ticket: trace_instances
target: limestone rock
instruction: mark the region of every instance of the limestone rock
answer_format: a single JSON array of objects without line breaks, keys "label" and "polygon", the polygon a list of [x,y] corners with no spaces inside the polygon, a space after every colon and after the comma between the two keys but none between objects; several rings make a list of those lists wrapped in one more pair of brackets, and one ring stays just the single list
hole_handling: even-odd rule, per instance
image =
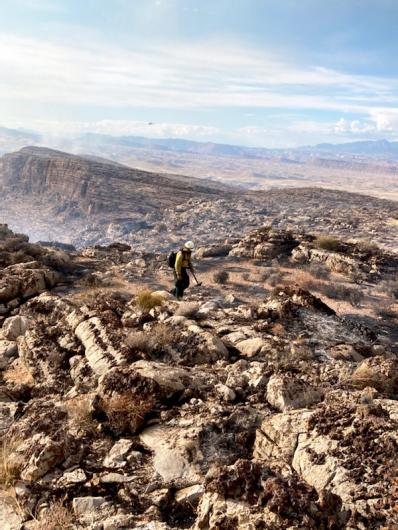
[{"label": "limestone rock", "polygon": [[114,444],[111,450],[104,460],[103,465],[108,468],[122,468],[126,466],[126,457],[131,449],[133,445],[132,441],[128,439],[121,439]]},{"label": "limestone rock", "polygon": [[252,358],[257,356],[261,356],[268,349],[266,344],[263,339],[259,337],[251,338],[236,343],[236,347],[242,355],[248,358]]},{"label": "limestone rock", "polygon": [[267,401],[275,408],[281,412],[294,409],[306,408],[319,401],[322,397],[323,393],[319,390],[312,387],[307,383],[300,379],[291,375],[285,374],[274,374],[269,380],[267,386]]},{"label": "limestone rock", "polygon": [[83,483],[87,480],[87,476],[83,469],[78,468],[72,471],[66,471],[58,481],[58,485],[64,487],[72,486]]},{"label": "limestone rock", "polygon": [[55,466],[62,462],[65,457],[65,448],[63,442],[57,442],[48,437],[41,434],[34,434],[30,440],[18,447],[17,451],[18,455],[22,456],[29,453],[31,451],[32,453],[27,463],[24,467],[21,473],[21,478],[24,480],[29,480],[34,481],[42,477]]},{"label": "limestone rock", "polygon": [[2,329],[3,336],[7,339],[11,341],[15,341],[19,337],[25,334],[29,328],[30,324],[30,320],[26,317],[17,315],[19,316],[9,317],[4,321]]},{"label": "limestone rock", "polygon": [[92,497],[88,496],[86,497],[75,497],[72,502],[73,509],[76,515],[87,515],[97,511],[105,504],[106,500],[102,497]]},{"label": "limestone rock", "polygon": [[126,364],[125,354],[115,345],[112,342],[106,328],[98,317],[93,317],[78,324],[75,330],[76,335],[82,343],[85,349],[85,354],[89,364],[92,369],[97,375],[101,375],[107,372],[111,367]]},{"label": "limestone rock", "polygon": [[281,460],[289,464],[291,464],[296,448],[299,435],[301,434],[305,437],[309,429],[309,422],[314,412],[304,409],[300,409],[271,416],[265,419],[256,433],[256,437],[253,454],[255,458],[265,462],[272,461],[276,462]]},{"label": "limestone rock", "polygon": [[156,425],[148,428],[143,431],[140,436],[141,441],[154,453],[153,463],[155,470],[162,478],[166,484],[175,481],[181,482],[186,485],[192,485],[202,481],[202,476],[199,465],[195,461],[195,453],[198,459],[198,446],[196,438],[196,431],[182,428],[176,428],[160,425]]},{"label": "limestone rock", "polygon": [[20,530],[23,519],[21,514],[20,509],[16,501],[10,496],[0,496],[0,528],[3,530]]},{"label": "limestone rock", "polygon": [[10,361],[18,352],[18,348],[16,342],[7,340],[0,340],[0,369],[3,370],[7,367]]},{"label": "limestone rock", "polygon": [[195,386],[193,376],[187,368],[177,367],[172,366],[162,363],[140,360],[132,364],[131,368],[144,377],[151,379],[157,383],[164,391],[169,396],[182,391],[188,387]]}]

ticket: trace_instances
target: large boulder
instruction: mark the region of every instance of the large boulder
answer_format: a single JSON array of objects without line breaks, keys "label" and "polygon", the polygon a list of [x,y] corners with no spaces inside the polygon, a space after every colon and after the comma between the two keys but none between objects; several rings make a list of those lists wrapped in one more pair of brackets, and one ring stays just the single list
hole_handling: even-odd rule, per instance
[{"label": "large boulder", "polygon": [[0,271],[0,302],[8,302],[18,297],[25,299],[37,295],[45,290],[54,287],[59,282],[62,277],[58,272],[46,267],[35,261],[36,262],[22,263],[10,266]]},{"label": "large boulder", "polygon": [[186,388],[195,386],[194,381],[194,377],[189,368],[178,367],[156,362],[141,360],[132,364],[130,367],[143,377],[148,378],[156,382],[166,395],[171,396],[177,393],[184,391]]},{"label": "large boulder", "polygon": [[230,253],[231,256],[242,257],[264,260],[270,260],[274,258],[290,256],[292,251],[300,242],[295,238],[291,232],[284,230],[277,230],[267,226],[250,232],[250,233],[238,243],[234,245]]},{"label": "large boulder", "polygon": [[195,258],[200,258],[223,257],[228,255],[232,248],[232,245],[228,244],[222,245],[214,245],[206,247],[202,247],[195,251]]},{"label": "large boulder", "polygon": [[261,461],[278,463],[283,462],[291,464],[296,449],[298,437],[302,433],[307,433],[309,429],[309,422],[314,412],[304,409],[300,409],[273,415],[264,419],[259,429],[257,430],[253,454],[255,458]]},{"label": "large boulder", "polygon": [[22,465],[23,468],[20,475],[22,480],[35,481],[42,477],[54,467],[62,462],[65,458],[65,443],[61,440],[56,441],[51,438],[40,433],[36,433],[17,448],[16,454],[13,456],[22,460],[25,456],[30,454],[28,461]]}]

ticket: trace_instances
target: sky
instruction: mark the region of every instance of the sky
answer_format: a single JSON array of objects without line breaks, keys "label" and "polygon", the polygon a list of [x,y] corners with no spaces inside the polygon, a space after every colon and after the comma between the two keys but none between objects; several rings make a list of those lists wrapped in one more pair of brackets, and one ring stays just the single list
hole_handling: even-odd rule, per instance
[{"label": "sky", "polygon": [[153,137],[169,137],[267,147],[289,147],[327,142],[335,143],[371,139],[398,140],[398,0],[23,0],[0,0],[0,126],[36,130],[51,135],[77,135],[88,131],[116,135],[137,135]]}]

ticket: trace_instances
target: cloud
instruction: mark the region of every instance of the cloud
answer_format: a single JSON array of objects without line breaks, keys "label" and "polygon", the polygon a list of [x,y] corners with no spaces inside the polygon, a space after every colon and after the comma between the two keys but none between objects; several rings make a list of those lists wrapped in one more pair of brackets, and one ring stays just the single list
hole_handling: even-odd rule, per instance
[{"label": "cloud", "polygon": [[369,121],[353,120],[349,120],[342,118],[334,125],[334,131],[337,133],[353,133],[357,135],[360,134],[374,133],[378,130],[375,124]]},{"label": "cloud", "polygon": [[370,109],[370,115],[378,131],[389,132],[394,132],[398,137],[398,109],[386,108],[379,109]]},{"label": "cloud", "polygon": [[96,42],[90,42],[84,48],[10,35],[0,35],[0,69],[6,73],[0,83],[0,97],[5,101],[73,105],[117,107],[140,107],[170,109],[235,108],[245,107],[295,109],[312,109],[365,112],[376,103],[380,107],[398,101],[398,80],[366,76],[355,76],[320,67],[299,68],[258,50],[213,42],[185,45],[169,43],[161,48],[155,46],[134,50],[114,47]]},{"label": "cloud", "polygon": [[[192,124],[176,123],[157,123],[128,120],[110,120],[88,121],[60,121],[38,120],[33,123],[35,129],[44,134],[55,136],[62,130],[62,135],[74,136],[88,132],[118,136],[148,136],[156,138],[190,138],[205,139],[214,137],[221,132],[220,128]],[[21,127],[21,123],[16,122],[14,126]]]}]

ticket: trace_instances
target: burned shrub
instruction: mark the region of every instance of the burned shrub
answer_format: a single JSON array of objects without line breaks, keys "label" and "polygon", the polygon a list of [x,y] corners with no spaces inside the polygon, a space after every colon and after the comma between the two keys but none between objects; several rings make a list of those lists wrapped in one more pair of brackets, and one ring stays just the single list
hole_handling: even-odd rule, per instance
[{"label": "burned shrub", "polygon": [[118,435],[126,433],[135,434],[145,423],[147,417],[160,403],[164,397],[160,386],[153,380],[142,376],[135,371],[128,368],[114,368],[104,375],[99,386],[99,398],[96,404],[98,419],[104,419],[101,414],[105,416],[105,421],[113,432]]},{"label": "burned shrub", "polygon": [[229,274],[227,271],[223,270],[222,271],[218,271],[213,274],[213,281],[217,284],[222,285],[226,284],[229,280]]}]

